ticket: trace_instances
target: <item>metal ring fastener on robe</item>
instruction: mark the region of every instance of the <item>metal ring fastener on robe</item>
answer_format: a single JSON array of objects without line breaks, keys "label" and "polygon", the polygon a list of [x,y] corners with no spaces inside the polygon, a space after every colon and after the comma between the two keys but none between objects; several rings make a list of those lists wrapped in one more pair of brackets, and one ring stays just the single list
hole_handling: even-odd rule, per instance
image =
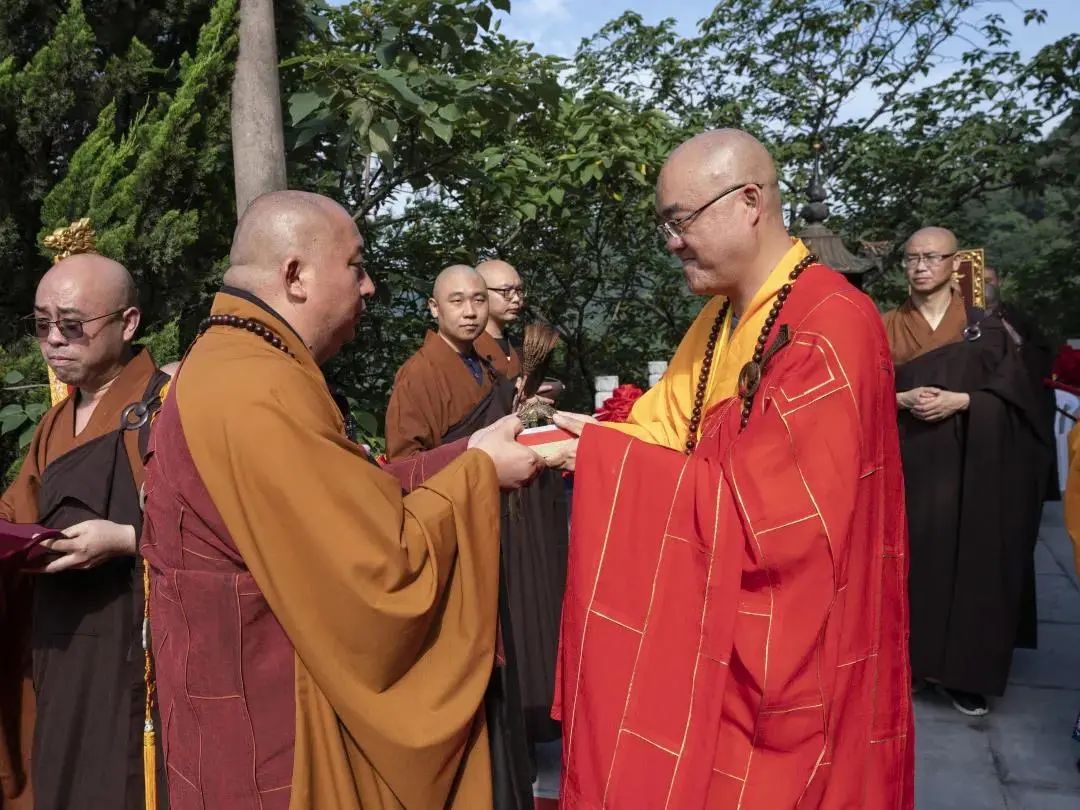
[{"label": "metal ring fastener on robe", "polygon": [[962,333],[964,340],[971,342],[978,340],[983,335],[979,323],[975,323],[965,327]]},{"label": "metal ring fastener on robe", "polygon": [[151,415],[151,410],[146,402],[140,401],[131,404],[124,408],[121,414],[120,423],[121,430],[137,430],[145,426]]}]

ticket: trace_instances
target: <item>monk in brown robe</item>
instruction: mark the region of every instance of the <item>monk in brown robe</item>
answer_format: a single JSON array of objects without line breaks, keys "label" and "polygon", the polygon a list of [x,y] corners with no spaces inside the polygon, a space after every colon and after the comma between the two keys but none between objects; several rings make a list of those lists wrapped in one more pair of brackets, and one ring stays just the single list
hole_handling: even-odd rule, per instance
[{"label": "monk in brown robe", "polygon": [[955,236],[946,229],[933,227],[917,231],[906,244],[904,260],[912,297],[884,318],[896,371],[897,401],[911,547],[910,579],[912,672],[918,686],[924,680],[943,686],[957,710],[972,717],[988,713],[987,695],[1003,695],[1021,627],[1035,627],[1034,616],[1022,617],[1022,605],[1034,609],[1034,575],[1033,556],[1045,486],[1042,475],[1051,446],[1046,423],[1018,346],[1000,319],[966,305],[951,283],[959,263]]},{"label": "monk in brown robe", "polygon": [[[429,305],[439,330],[428,334],[422,347],[403,365],[396,376],[386,419],[387,451],[391,461],[446,444],[512,411],[515,380],[502,375],[475,347],[489,314],[492,295],[484,278],[468,267],[457,266],[445,269],[436,280]],[[565,584],[568,529],[566,495],[561,476],[555,471],[545,471],[528,488],[503,499],[502,546],[507,618],[503,625],[504,637],[509,637],[509,672],[514,671],[528,748],[511,746],[524,802],[529,803],[527,787],[534,777],[533,745],[560,739],[559,725],[551,719],[561,602]],[[512,692],[516,684],[508,684],[505,691]],[[511,693],[507,700],[518,702]]]},{"label": "monk in brown robe", "polygon": [[[83,254],[64,259],[43,276],[36,293],[34,313],[26,322],[59,381],[75,387],[77,392],[48,411],[38,425],[17,479],[0,499],[0,518],[21,523],[36,523],[65,531],[65,537],[45,542],[51,557],[32,574],[8,567],[0,572],[0,597],[5,600],[0,631],[4,665],[0,709],[4,710],[0,755],[4,810],[31,806],[24,756],[28,739],[16,733],[21,694],[24,714],[30,699],[20,683],[26,670],[20,641],[29,639],[36,707],[31,758],[32,805],[39,810],[68,810],[72,808],[141,810],[144,806],[143,753],[144,679],[141,635],[142,581],[136,543],[142,522],[138,493],[144,477],[140,450],[148,435],[144,407],[152,411],[167,376],[158,370],[148,351],[131,346],[141,319],[133,279],[122,266],[99,255]],[[32,605],[27,613],[19,602],[32,591]],[[159,783],[164,791],[164,770],[158,768]]]},{"label": "monk in brown robe", "polygon": [[[476,270],[484,280],[488,290],[488,321],[483,333],[474,342],[476,352],[502,374],[519,384],[522,367],[520,350],[508,331],[522,315],[527,292],[520,275],[514,266],[504,260],[492,259],[477,264]],[[564,390],[562,382],[551,379],[542,381],[536,393],[545,399],[554,401]]]},{"label": "monk in brown robe", "polygon": [[[538,516],[539,537],[527,543],[509,543],[507,554],[508,565],[519,572],[518,578],[530,583],[524,604],[511,607],[511,613],[536,626],[528,636],[522,631],[514,634],[522,659],[532,662],[527,673],[518,667],[522,682],[527,731],[533,744],[538,776],[534,789],[538,797],[556,799],[560,731],[557,723],[549,718],[555,656],[557,652],[557,631],[566,577],[567,538],[559,523],[569,508],[565,483],[559,471],[543,471],[523,496],[538,501],[530,512]],[[508,332],[522,314],[526,295],[526,288],[516,268],[504,260],[492,259],[478,263],[476,270],[484,280],[488,291],[488,320],[484,331],[474,344],[476,352],[519,388],[523,384],[520,352]],[[546,379],[539,386],[538,395],[551,402],[563,391],[562,383]],[[511,527],[521,512],[516,509],[514,514],[504,514],[503,527]]]},{"label": "monk in brown robe", "polygon": [[514,380],[521,374],[521,361],[518,349],[512,342],[507,329],[521,317],[525,299],[525,287],[516,269],[506,261],[494,259],[478,263],[476,270],[484,281],[488,291],[488,319],[484,330],[474,343],[476,352],[485,359],[501,374]]},{"label": "monk in brown robe", "polygon": [[349,213],[324,196],[279,191],[255,200],[239,222],[223,287],[202,332],[183,361],[155,424],[148,462],[143,552],[151,567],[151,620],[172,807],[340,810],[484,810],[493,806],[489,736],[482,704],[496,654],[499,491],[530,479],[541,460],[512,439],[521,422],[509,419],[460,443],[458,456],[426,480],[419,464],[406,476],[416,488],[403,497],[399,480],[379,470],[363,449],[345,437],[343,419],[319,368],[349,341],[375,287],[363,267],[361,238]]}]

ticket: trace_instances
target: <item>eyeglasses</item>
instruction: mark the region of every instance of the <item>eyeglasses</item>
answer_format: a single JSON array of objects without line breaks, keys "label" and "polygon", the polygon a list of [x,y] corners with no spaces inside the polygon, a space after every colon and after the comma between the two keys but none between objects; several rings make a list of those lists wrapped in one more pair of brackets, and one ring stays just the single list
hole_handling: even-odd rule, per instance
[{"label": "eyeglasses", "polygon": [[956,251],[949,253],[904,254],[903,259],[904,266],[913,267],[917,267],[924,259],[928,265],[936,265],[943,261],[956,255]]},{"label": "eyeglasses", "polygon": [[702,212],[720,200],[732,193],[748,185],[752,185],[763,189],[762,184],[754,182],[741,182],[726,189],[697,209],[682,217],[661,222],[657,226],[664,240],[682,238],[689,226]]},{"label": "eyeglasses", "polygon": [[506,287],[489,287],[488,290],[499,294],[504,299],[509,300],[513,297],[524,299],[526,295],[525,290],[523,286],[508,286]]},{"label": "eyeglasses", "polygon": [[54,324],[62,336],[68,340],[76,340],[81,338],[85,335],[84,325],[90,323],[119,315],[127,310],[125,308],[104,315],[82,320],[67,318],[52,321],[32,315],[23,318],[28,334],[40,340],[47,339]]}]

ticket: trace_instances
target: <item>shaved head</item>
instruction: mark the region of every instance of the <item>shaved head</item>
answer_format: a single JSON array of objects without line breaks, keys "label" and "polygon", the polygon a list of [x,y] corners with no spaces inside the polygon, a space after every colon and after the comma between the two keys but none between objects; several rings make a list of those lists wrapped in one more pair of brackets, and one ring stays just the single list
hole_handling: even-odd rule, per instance
[{"label": "shaved head", "polygon": [[458,264],[445,267],[436,277],[428,304],[430,313],[437,321],[439,334],[459,352],[464,353],[470,351],[475,340],[485,328],[488,318],[488,294],[486,284],[478,272],[470,266]]},{"label": "shaved head", "polygon": [[517,271],[510,263],[500,259],[492,259],[481,262],[476,266],[476,270],[485,280],[490,286],[494,283],[496,286],[502,283],[508,277],[514,277],[519,278]]},{"label": "shaved head", "polygon": [[95,391],[115,378],[132,355],[131,345],[141,318],[135,284],[128,270],[116,261],[97,254],[76,254],[60,261],[44,274],[37,288],[34,307],[35,318],[44,323],[53,322],[44,336],[39,332],[39,343],[44,357],[60,380],[88,392]]},{"label": "shaved head", "polygon": [[664,222],[668,250],[681,260],[689,288],[699,295],[724,295],[730,298],[738,315],[792,245],[784,223],[776,167],[766,148],[751,134],[737,129],[722,129],[701,133],[679,146],[666,161],[658,177],[656,211]]},{"label": "shaved head", "polygon": [[445,296],[452,290],[467,289],[475,287],[483,282],[476,270],[470,266],[462,264],[454,264],[446,267],[437,275],[433,285],[432,297],[438,299]]},{"label": "shaved head", "polygon": [[77,298],[81,302],[99,304],[110,309],[138,306],[138,294],[133,278],[127,269],[118,262],[101,255],[88,253],[70,256],[57,263],[42,277],[38,288],[39,292],[65,288],[69,290],[73,300]]},{"label": "shaved head", "polygon": [[505,327],[519,318],[524,305],[525,292],[521,277],[512,264],[502,260],[494,259],[482,262],[475,268],[484,280],[489,292],[489,316],[487,332],[497,338],[502,338]]},{"label": "shaved head", "polygon": [[943,252],[952,252],[958,250],[958,242],[954,233],[946,228],[935,226],[928,226],[918,230],[910,237],[907,244],[917,243],[922,244],[932,244]]},{"label": "shaved head", "polygon": [[374,294],[374,285],[363,267],[361,238],[352,216],[337,202],[314,193],[290,190],[267,193],[255,199],[243,214],[236,229],[230,254],[230,267],[224,277],[224,284],[255,294],[280,314],[301,337],[319,364],[330,358],[354,337],[356,325],[365,308],[365,300]]},{"label": "shaved head", "polygon": [[951,286],[954,273],[959,269],[958,243],[955,235],[946,228],[931,226],[919,229],[910,237],[905,245],[904,267],[912,294],[916,299],[927,296],[946,295],[945,290]]},{"label": "shaved head", "polygon": [[337,236],[337,231],[349,229],[352,219],[339,204],[328,198],[309,192],[289,190],[268,193],[256,198],[245,211],[236,228],[230,252],[230,267],[225,279],[226,284],[255,292],[268,281],[272,282],[276,270],[287,257],[300,251],[314,252]]},{"label": "shaved head", "polygon": [[[721,129],[702,133],[683,143],[670,155],[660,174],[675,175],[689,191],[707,188],[714,194],[735,183],[753,183],[768,189],[769,211],[782,219],[775,164],[767,150],[755,137],[744,131],[735,129]],[[680,200],[672,200],[660,213],[664,218],[690,212]]]}]

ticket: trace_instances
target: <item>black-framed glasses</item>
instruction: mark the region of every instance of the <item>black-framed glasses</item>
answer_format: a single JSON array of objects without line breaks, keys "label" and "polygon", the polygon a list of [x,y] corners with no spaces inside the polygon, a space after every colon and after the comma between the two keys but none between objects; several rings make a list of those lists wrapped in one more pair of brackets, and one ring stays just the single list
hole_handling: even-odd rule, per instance
[{"label": "black-framed glasses", "polygon": [[936,265],[943,261],[956,255],[957,251],[949,253],[940,253],[904,254],[903,259],[903,263],[909,267],[917,267],[924,259],[928,265]]},{"label": "black-framed glasses", "polygon": [[675,238],[682,238],[689,226],[698,216],[715,203],[732,193],[748,185],[752,185],[762,189],[762,184],[756,182],[749,181],[738,183],[724,190],[703,205],[686,215],[676,219],[670,219],[657,224],[658,229],[665,240]]},{"label": "black-framed glasses", "polygon": [[509,300],[513,297],[524,299],[526,295],[525,288],[519,285],[517,286],[495,287],[488,287],[489,292],[494,292],[499,294],[504,300]]},{"label": "black-framed glasses", "polygon": [[104,315],[81,320],[69,318],[63,318],[53,321],[33,315],[26,316],[22,319],[26,325],[26,329],[29,335],[40,340],[47,339],[54,324],[62,336],[68,340],[77,340],[85,335],[84,325],[90,323],[119,315],[125,312],[127,307]]}]

